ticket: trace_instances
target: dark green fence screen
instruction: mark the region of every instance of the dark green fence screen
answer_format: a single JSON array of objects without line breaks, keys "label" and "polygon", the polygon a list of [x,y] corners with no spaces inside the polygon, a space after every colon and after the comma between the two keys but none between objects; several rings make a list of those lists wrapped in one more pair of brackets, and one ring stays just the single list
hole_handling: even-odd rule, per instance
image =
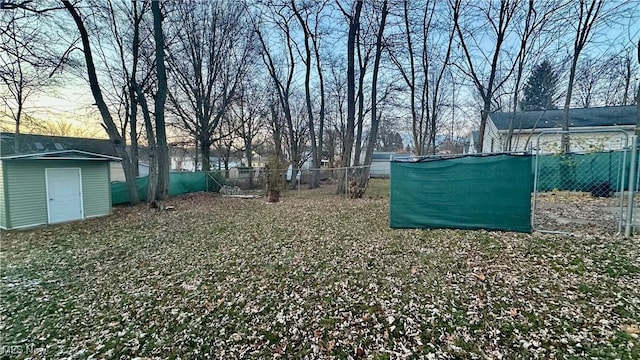
[{"label": "dark green fence screen", "polygon": [[[222,179],[215,181],[205,172],[180,172],[178,173],[170,173],[170,181],[169,194],[172,196],[195,192],[208,191],[219,191],[219,184]],[[122,182],[112,182],[111,187],[112,205],[128,203],[129,197],[126,183]],[[146,195],[148,183],[148,177],[140,177],[136,181],[139,197],[141,201],[146,201]]]},{"label": "dark green fence screen", "polygon": [[415,162],[391,161],[390,208],[390,227],[395,228],[441,228],[486,229],[531,232],[530,218],[532,179],[532,159],[530,155],[495,154],[491,155],[466,156],[447,159],[426,159]]},{"label": "dark green fence screen", "polygon": [[[541,155],[538,156],[538,177],[537,190],[542,192],[554,190],[587,192],[592,190],[594,185],[600,185],[605,184],[613,190],[618,191],[622,188],[627,189],[627,178],[631,155],[621,151],[610,151],[579,154],[574,153]],[[623,168],[625,176],[622,182]]]}]

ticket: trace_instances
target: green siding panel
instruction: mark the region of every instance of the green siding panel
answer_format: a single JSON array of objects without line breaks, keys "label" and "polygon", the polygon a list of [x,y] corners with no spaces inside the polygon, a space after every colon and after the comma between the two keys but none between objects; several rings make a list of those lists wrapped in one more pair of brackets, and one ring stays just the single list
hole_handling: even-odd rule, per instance
[{"label": "green siding panel", "polygon": [[6,208],[5,199],[5,191],[3,171],[4,164],[0,159],[0,228],[4,229],[8,228]]},{"label": "green siding panel", "polygon": [[13,160],[5,162],[6,190],[7,198],[10,206],[7,217],[9,228],[15,228],[42,225],[48,223],[45,168],[81,168],[84,218],[111,214],[109,170],[108,169],[109,163],[105,161],[45,160]]},{"label": "green siding panel", "polygon": [[111,210],[110,201],[110,191],[109,170],[107,162],[92,162],[81,167],[82,175],[83,196],[84,214],[85,218],[110,214]]},{"label": "green siding panel", "polygon": [[7,161],[5,165],[5,172],[7,189],[6,193],[10,208],[9,211],[9,224],[11,228],[15,228],[39,225],[48,223],[44,167],[32,161]]}]

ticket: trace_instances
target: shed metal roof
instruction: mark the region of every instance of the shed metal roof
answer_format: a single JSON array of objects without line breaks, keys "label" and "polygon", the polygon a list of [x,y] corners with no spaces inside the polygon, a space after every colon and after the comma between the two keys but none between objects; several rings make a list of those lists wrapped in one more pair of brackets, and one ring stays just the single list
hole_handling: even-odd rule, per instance
[{"label": "shed metal roof", "polygon": [[87,160],[110,161],[121,161],[121,158],[87,152],[76,150],[61,150],[63,151],[48,152],[29,154],[6,156],[0,157],[1,160]]},{"label": "shed metal roof", "polygon": [[112,158],[118,158],[115,146],[112,141],[103,139],[79,138],[73,137],[51,136],[29,134],[3,133],[0,133],[0,158],[12,158],[19,155],[56,154],[60,155],[62,151],[74,150],[78,153],[100,155]]},{"label": "shed metal roof", "polygon": [[[637,117],[637,106],[612,106],[610,107],[583,108],[569,109],[569,126],[575,128],[579,127],[624,126],[635,125]],[[514,129],[538,129],[561,128],[563,119],[563,109],[556,109],[554,110],[532,111],[521,111],[515,113],[514,122]],[[509,122],[512,118],[513,112],[495,112],[488,115],[498,130],[508,130],[509,126]]]}]

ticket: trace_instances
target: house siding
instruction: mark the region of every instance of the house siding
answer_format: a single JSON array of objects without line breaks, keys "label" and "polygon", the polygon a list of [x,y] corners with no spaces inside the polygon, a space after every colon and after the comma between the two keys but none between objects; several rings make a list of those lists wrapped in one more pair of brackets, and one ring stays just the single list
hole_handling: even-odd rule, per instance
[{"label": "house siding", "polygon": [[125,177],[123,167],[121,162],[110,162],[109,166],[110,166],[111,181],[125,181]]},{"label": "house siding", "polygon": [[[628,146],[627,141],[633,134],[633,128],[628,126],[620,126],[614,129],[610,127],[594,128],[584,128],[576,127],[570,128],[570,131],[578,131],[570,134],[570,142],[571,152],[581,153],[586,152],[596,152],[616,150],[621,150]],[[559,131],[559,129],[537,129],[531,134],[530,130],[522,131],[515,129],[512,140],[512,147],[511,151],[536,151],[535,149],[539,148],[539,152],[545,154],[561,152],[561,135],[552,131]],[[483,152],[501,152],[505,143],[507,134],[507,130],[498,130],[490,118],[487,122],[485,134]],[[551,132],[544,135],[545,131]],[[493,149],[490,147],[493,142]]]},{"label": "house siding", "polygon": [[5,167],[6,184],[7,188],[6,194],[8,203],[10,207],[8,223],[10,228],[16,228],[46,224],[48,221],[44,167],[29,161],[7,161]]},{"label": "house siding", "polygon": [[84,214],[85,218],[110,214],[111,210],[110,185],[109,178],[109,169],[105,162],[90,162],[90,164],[85,164],[81,165],[82,173],[83,201],[84,205]]},{"label": "house siding", "polygon": [[4,163],[0,159],[0,228],[4,229],[8,228],[7,216],[5,200],[5,187],[4,185],[5,179],[3,175],[3,171]]},{"label": "house siding", "polygon": [[4,174],[6,179],[6,199],[10,205],[7,228],[17,228],[48,224],[45,168],[81,168],[84,218],[110,214],[111,206],[108,162],[102,161],[45,160],[12,160],[5,162]]},{"label": "house siding", "polygon": [[495,152],[499,152],[503,151],[503,147],[502,140],[500,137],[499,132],[497,128],[493,122],[489,118],[485,126],[485,130],[483,139],[483,143],[482,152],[485,153]]},{"label": "house siding", "polygon": [[[578,133],[570,134],[570,147],[571,152],[598,152],[616,150],[621,150],[627,147],[627,141],[634,132],[628,129],[627,136],[621,131]],[[546,134],[534,133],[526,150],[539,148],[539,153],[561,153],[561,134]],[[519,147],[524,146],[528,134],[521,134],[522,139],[519,142]]]}]

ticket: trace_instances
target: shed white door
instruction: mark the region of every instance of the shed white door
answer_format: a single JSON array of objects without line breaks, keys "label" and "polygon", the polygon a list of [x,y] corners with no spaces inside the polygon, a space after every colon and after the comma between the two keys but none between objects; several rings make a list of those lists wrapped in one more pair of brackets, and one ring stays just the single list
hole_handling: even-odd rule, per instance
[{"label": "shed white door", "polygon": [[81,185],[81,170],[78,168],[50,168],[46,170],[46,183],[49,223],[56,223],[81,219],[83,218],[82,188]]}]

